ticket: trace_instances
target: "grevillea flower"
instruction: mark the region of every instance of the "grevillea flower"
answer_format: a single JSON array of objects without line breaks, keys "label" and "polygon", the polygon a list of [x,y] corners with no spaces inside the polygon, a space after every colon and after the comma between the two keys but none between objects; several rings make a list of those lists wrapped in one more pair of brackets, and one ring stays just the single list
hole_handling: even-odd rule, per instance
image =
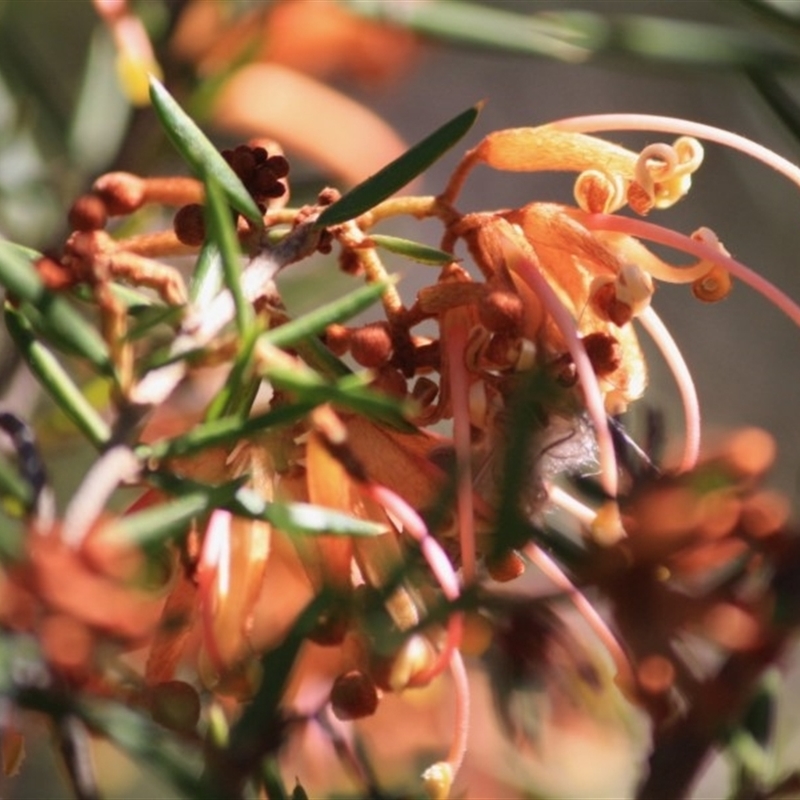
[{"label": "grevillea flower", "polygon": [[[726,618],[749,624],[748,635],[721,644],[748,653],[775,634],[753,608],[743,609],[725,583],[679,620],[658,617],[666,644],[660,649],[645,635],[626,588],[639,580],[651,599],[670,596],[749,554],[760,529],[767,537],[784,523],[750,482],[763,470],[737,470],[729,453],[721,470],[697,466],[700,443],[699,405],[687,365],[652,305],[658,281],[689,284],[688,302],[722,300],[734,277],[752,285],[800,324],[799,306],[731,256],[713,232],[701,226],[688,237],[639,218],[664,211],[686,194],[703,158],[699,138],[734,145],[800,181],[800,170],[735,136],[684,121],[625,116],[581,119],[492,133],[464,156],[441,194],[428,197],[388,197],[361,214],[325,226],[325,212],[339,195],[327,189],[313,205],[299,209],[288,206],[287,162],[277,148],[256,142],[225,154],[263,216],[264,229],[238,215],[231,235],[251,257],[238,284],[196,292],[162,258],[199,253],[209,237],[203,204],[212,204],[213,190],[192,179],[106,175],[72,208],[73,231],[60,258],[37,261],[41,277],[54,292],[84,285],[95,300],[116,376],[121,410],[158,408],[142,436],[142,479],[164,477],[240,490],[266,507],[321,515],[328,527],[300,536],[289,519],[248,513],[242,501],[205,505],[176,546],[176,576],[152,639],[145,678],[152,685],[172,682],[177,670],[193,663],[206,689],[244,702],[276,676],[258,674],[263,653],[292,639],[295,620],[315,597],[331,602],[301,637],[328,648],[324,665],[299,656],[281,724],[332,729],[330,739],[363,786],[371,788],[371,775],[347,744],[352,722],[382,712],[381,696],[428,686],[448,674],[454,688],[454,731],[447,751],[421,777],[430,797],[447,797],[466,753],[470,686],[462,652],[481,653],[510,680],[493,691],[505,729],[528,747],[538,734],[519,703],[533,683],[555,686],[562,711],[587,687],[597,694],[589,659],[554,611],[533,606],[548,599],[498,600],[491,583],[516,579],[530,562],[583,619],[612,661],[621,691],[663,723],[673,685],[695,697],[671,644],[694,624],[720,643]],[[299,260],[336,249],[342,269],[382,286],[382,317],[363,324],[323,323],[285,347],[274,343],[293,324],[273,278]],[[679,463],[632,469],[615,418],[646,394],[647,372],[638,326],[654,338],[676,376],[686,412],[685,444]],[[574,205],[535,199],[519,208],[461,213],[457,204],[463,184],[480,165],[503,171],[559,171],[575,173]],[[409,300],[386,276],[377,225],[400,214],[435,219],[442,227],[441,249],[410,248],[442,265],[438,277]],[[113,290],[118,280],[156,291],[174,326],[169,352],[140,372],[136,357],[151,355],[131,332],[134,315]],[[104,230],[109,216],[124,216],[148,203],[177,206],[173,228],[118,239]],[[164,419],[180,398],[179,385],[207,366],[222,367],[227,384],[191,417]],[[589,134],[611,127],[657,129],[681,138],[634,152]],[[579,544],[547,535],[548,513],[556,506],[574,518],[584,538]],[[598,472],[595,491],[582,497],[560,478]],[[195,421],[209,440],[200,457],[182,457]],[[593,586],[610,599],[615,627],[595,608],[583,586]],[[568,569],[546,546],[554,542],[581,552]],[[691,262],[673,265],[644,242],[670,246]],[[333,530],[341,519],[365,524],[369,538]],[[230,386],[252,399],[262,384],[266,389],[255,417]],[[724,478],[712,491],[696,490],[707,476]],[[62,545],[81,526],[53,537]]]}]

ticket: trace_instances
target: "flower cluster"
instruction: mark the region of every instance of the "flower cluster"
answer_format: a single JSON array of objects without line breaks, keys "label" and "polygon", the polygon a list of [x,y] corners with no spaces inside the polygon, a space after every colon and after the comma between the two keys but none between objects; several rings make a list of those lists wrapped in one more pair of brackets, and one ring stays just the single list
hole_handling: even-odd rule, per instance
[{"label": "flower cluster", "polygon": [[[491,665],[501,719],[514,737],[537,736],[509,702],[537,676],[559,670],[586,688],[597,682],[548,598],[502,600],[493,586],[517,579],[530,562],[573,604],[613,659],[621,689],[654,718],[656,746],[673,747],[677,731],[696,728],[701,710],[725,725],[746,705],[755,680],[786,644],[788,628],[776,624],[769,605],[784,596],[768,579],[780,556],[787,574],[798,565],[782,504],[755,486],[771,460],[770,442],[752,433],[733,440],[725,454],[700,464],[699,407],[687,365],[650,304],[658,281],[690,284],[693,297],[708,303],[726,297],[734,277],[751,284],[799,322],[799,306],[732,257],[706,227],[686,237],[638,218],[681,200],[702,160],[701,138],[731,145],[767,161],[800,184],[798,169],[722,131],[677,120],[627,116],[578,119],[490,134],[462,157],[445,189],[436,196],[397,196],[365,183],[369,203],[328,190],[302,209],[288,206],[288,162],[274,143],[253,142],[207,159],[205,180],[112,173],[100,177],[69,213],[72,231],[61,253],[34,260],[40,283],[10,285],[9,312],[32,359],[32,332],[53,323],[42,305],[77,295],[96,305],[111,395],[111,430],[92,408],[72,402],[71,413],[104,451],[60,520],[50,519],[31,501],[21,551],[4,571],[1,623],[6,631],[38,636],[49,689],[67,684],[151,710],[155,719],[191,738],[205,734],[211,790],[237,793],[292,739],[321,728],[356,780],[370,788],[374,779],[341,724],[380,713],[382,696],[430,685],[449,672],[456,697],[452,744],[421,778],[430,797],[448,797],[468,746],[470,683],[463,654],[483,654]],[[676,375],[686,415],[685,445],[679,464],[656,465],[624,438],[617,418],[646,393],[647,369],[638,339],[637,324],[653,337]],[[505,171],[574,172],[574,205],[535,201],[520,208],[463,213],[457,208],[460,189],[478,165]],[[350,298],[291,320],[274,277],[313,254],[334,251],[343,270],[367,282]],[[440,265],[436,279],[407,299],[384,268],[386,249]],[[729,654],[722,667],[698,678],[675,647],[691,628]],[[382,235],[375,228],[400,215],[438,220],[443,234],[438,249]],[[609,128],[661,129],[681,138],[633,152],[589,133]],[[152,205],[178,208],[168,229],[121,236],[113,221]],[[146,645],[146,662],[136,680],[125,679],[101,642],[120,649]],[[107,497],[122,483],[147,487],[127,516],[106,512]],[[573,517],[584,535],[578,543],[549,529],[548,513],[557,506]],[[672,265],[644,243],[665,244],[692,257],[691,264]],[[598,485],[583,495],[562,478],[596,471]],[[381,318],[354,324],[365,298],[381,302]],[[142,578],[155,561],[171,573],[154,591]],[[611,602],[607,619],[586,598],[589,585]],[[190,282],[168,259],[194,258]],[[735,687],[725,670],[730,663],[747,677]],[[649,780],[664,779],[656,748]],[[201,690],[211,699],[198,729]],[[322,666],[314,659],[313,643],[328,649]],[[66,404],[68,394],[51,380],[45,384]]]}]

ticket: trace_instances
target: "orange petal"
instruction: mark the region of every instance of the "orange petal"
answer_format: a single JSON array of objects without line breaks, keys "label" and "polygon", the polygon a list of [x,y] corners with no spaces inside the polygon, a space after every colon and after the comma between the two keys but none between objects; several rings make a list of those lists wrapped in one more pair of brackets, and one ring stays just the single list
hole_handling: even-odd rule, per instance
[{"label": "orange petal", "polygon": [[[351,479],[343,467],[327,449],[320,434],[313,430],[309,437],[306,450],[308,495],[310,502],[331,509],[348,513],[354,513],[358,510],[359,504]],[[319,560],[318,566],[321,580],[343,590],[350,585],[351,563],[353,552],[352,540],[347,536],[314,536],[314,540]]]},{"label": "orange petal", "polygon": [[476,159],[498,170],[515,171],[569,171],[580,172],[590,169],[632,176],[638,155],[619,146],[585,134],[572,133],[544,127],[507,129],[489,134],[474,150]]},{"label": "orange petal", "polygon": [[355,101],[313,79],[277,64],[250,64],[237,72],[223,87],[212,109],[212,118],[218,127],[246,137],[267,136],[276,140],[289,152],[293,150],[348,184],[355,184],[369,176],[402,153],[406,147],[400,138],[384,121]]}]

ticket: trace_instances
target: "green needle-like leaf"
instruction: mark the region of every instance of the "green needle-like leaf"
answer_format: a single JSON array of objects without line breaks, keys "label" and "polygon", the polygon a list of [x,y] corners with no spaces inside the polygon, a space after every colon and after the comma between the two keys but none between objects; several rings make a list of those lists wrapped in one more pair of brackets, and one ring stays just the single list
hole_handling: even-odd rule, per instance
[{"label": "green needle-like leaf", "polygon": [[137,448],[137,456],[146,459],[159,460],[191,455],[213,446],[228,445],[248,438],[268,428],[291,423],[301,418],[314,408],[315,403],[293,403],[292,405],[282,406],[244,420],[237,417],[228,417],[199,424],[186,434],[169,440],[163,440]]},{"label": "green needle-like leaf", "polygon": [[345,321],[364,311],[376,302],[388,287],[397,281],[394,277],[387,281],[383,281],[361,287],[334,301],[326,304],[313,311],[272,330],[262,335],[261,339],[276,347],[286,348],[321,332],[329,325]]},{"label": "green needle-like leaf", "polygon": [[102,447],[110,439],[110,429],[55,357],[43,344],[35,339],[32,329],[21,313],[7,304],[5,310],[5,321],[10,334],[34,375],[53,398],[61,410],[97,448]]},{"label": "green needle-like leaf", "polygon": [[222,263],[218,246],[213,240],[206,239],[196,261],[194,272],[189,289],[190,300],[199,307],[203,307],[221,290],[223,283]]},{"label": "green needle-like leaf", "polygon": [[274,366],[265,369],[265,375],[277,388],[293,392],[300,402],[318,405],[329,402],[376,420],[380,420],[401,431],[413,432],[417,429],[405,418],[403,402],[364,385],[365,376],[356,374],[345,376],[335,383],[329,383],[312,370],[294,369]]},{"label": "green needle-like leaf", "polygon": [[406,239],[392,236],[377,234],[371,234],[369,238],[376,245],[388,251],[411,259],[420,263],[436,266],[442,266],[450,263],[455,260],[453,255],[439,249]]},{"label": "green needle-like leaf", "polygon": [[234,302],[236,324],[240,334],[244,335],[249,329],[254,319],[254,310],[243,294],[241,283],[241,252],[234,225],[226,199],[214,174],[208,173],[205,182],[207,203],[206,207],[208,228],[212,238],[219,248],[222,263],[224,280]]},{"label": "green needle-like leaf", "polygon": [[45,288],[32,264],[27,252],[8,242],[0,242],[0,282],[17,298],[28,303],[39,313],[41,325],[52,340],[68,348],[86,359],[105,374],[111,374],[112,370],[106,346],[94,328],[62,297]]},{"label": "green needle-like leaf", "polygon": [[198,490],[181,496],[174,500],[144,509],[121,518],[114,524],[112,532],[115,540],[140,546],[157,543],[182,533],[193,519],[209,510],[213,506],[214,495],[211,490],[205,491]]},{"label": "green needle-like leaf", "polygon": [[185,112],[161,83],[151,75],[150,82],[150,95],[153,106],[169,139],[197,176],[203,180],[210,176],[217,182],[230,205],[259,227],[264,226],[260,210],[252,197],[219,152],[196,124]]},{"label": "green needle-like leaf", "polygon": [[338,224],[354,218],[367,211],[402,188],[428,168],[463,137],[472,126],[480,111],[481,106],[476,104],[448,122],[372,176],[355,187],[321,213],[315,225],[321,227]]}]

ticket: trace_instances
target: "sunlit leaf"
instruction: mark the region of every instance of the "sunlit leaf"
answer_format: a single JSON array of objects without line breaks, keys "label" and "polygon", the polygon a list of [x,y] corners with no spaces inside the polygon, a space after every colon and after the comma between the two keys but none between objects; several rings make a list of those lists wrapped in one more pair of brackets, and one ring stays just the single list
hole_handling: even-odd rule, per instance
[{"label": "sunlit leaf", "polygon": [[351,190],[321,213],[316,223],[320,227],[338,224],[354,218],[367,211],[402,188],[427,169],[462,138],[472,126],[480,111],[480,105],[476,105],[463,112],[445,124],[372,176]]},{"label": "sunlit leaf", "polygon": [[382,234],[371,234],[369,238],[373,243],[386,250],[424,264],[428,264],[436,266],[441,266],[451,263],[454,259],[453,255],[439,249],[406,239]]},{"label": "sunlit leaf", "polygon": [[334,301],[326,304],[313,311],[263,334],[262,339],[277,347],[290,347],[301,341],[321,332],[329,325],[345,321],[364,311],[376,302],[388,287],[397,281],[392,277],[389,281],[382,281],[361,287]]},{"label": "sunlit leaf", "polygon": [[196,124],[184,111],[160,82],[151,76],[150,83],[150,94],[153,106],[170,140],[195,173],[201,179],[210,176],[218,183],[227,200],[234,209],[240,212],[249,220],[259,226],[263,225],[262,215],[257,205],[242,183],[218,151]]},{"label": "sunlit leaf", "polygon": [[37,341],[30,326],[20,312],[7,305],[5,311],[5,319],[8,330],[30,369],[54,400],[60,409],[97,448],[107,443],[110,437],[110,428],[97,412],[52,353],[41,342]]},{"label": "sunlit leaf", "polygon": [[241,252],[233,220],[222,192],[222,186],[210,171],[205,175],[207,226],[210,234],[219,249],[221,259],[224,281],[234,301],[236,326],[240,334],[244,334],[249,328],[254,318],[254,311],[244,295],[241,283]]}]

